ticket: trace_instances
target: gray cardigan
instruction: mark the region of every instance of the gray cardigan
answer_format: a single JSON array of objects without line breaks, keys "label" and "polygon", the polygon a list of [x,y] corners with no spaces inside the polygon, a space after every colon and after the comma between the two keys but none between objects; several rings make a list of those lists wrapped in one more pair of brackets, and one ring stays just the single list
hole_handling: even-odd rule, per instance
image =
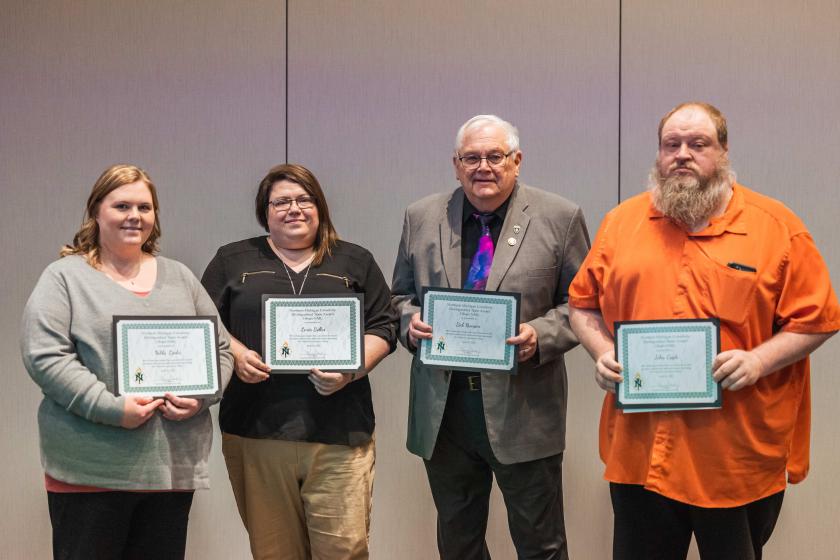
[{"label": "gray cardigan", "polygon": [[[47,475],[68,483],[131,490],[205,488],[209,486],[208,457],[212,441],[212,425],[207,402],[198,414],[183,422],[167,421],[159,413],[135,430],[120,428],[124,399],[114,395],[112,315],[217,315],[216,308],[194,275],[181,263],[157,256],[158,271],[155,285],[148,297],[140,297],[125,289],[91,266],[81,256],[68,256],[52,263],[43,272],[26,305],[22,319],[21,348],[25,367],[44,394],[38,413],[42,463]],[[232,360],[227,333],[219,320],[218,338],[222,384],[226,386],[232,371]]]}]

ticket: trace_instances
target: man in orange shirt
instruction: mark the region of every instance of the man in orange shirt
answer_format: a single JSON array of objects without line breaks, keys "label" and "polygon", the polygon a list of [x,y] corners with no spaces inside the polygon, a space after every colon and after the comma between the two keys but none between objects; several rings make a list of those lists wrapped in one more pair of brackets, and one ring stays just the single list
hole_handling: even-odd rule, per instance
[{"label": "man in orange shirt", "polygon": [[[703,559],[759,559],[778,517],[787,480],[796,484],[807,476],[810,417],[809,355],[840,328],[840,306],[831,286],[827,269],[803,223],[786,206],[736,183],[729,166],[726,120],[717,108],[705,103],[692,102],[677,106],[659,122],[659,149],[648,191],[622,203],[606,215],[591,250],[570,287],[570,319],[573,330],[596,363],[595,381],[607,392],[601,415],[600,452],[610,486],[614,515],[614,559],[685,559],[693,532]],[[615,384],[624,379],[614,353],[614,321],[718,318],[722,352],[715,357],[712,375],[725,392],[722,409],[625,413],[615,408]]]}]

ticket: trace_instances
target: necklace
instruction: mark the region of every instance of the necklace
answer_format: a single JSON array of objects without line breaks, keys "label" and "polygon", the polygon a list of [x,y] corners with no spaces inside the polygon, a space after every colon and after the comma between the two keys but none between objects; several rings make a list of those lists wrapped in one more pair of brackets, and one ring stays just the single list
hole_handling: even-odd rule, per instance
[{"label": "necklace", "polygon": [[298,290],[296,292],[295,286],[293,282],[287,266],[286,266],[285,262],[281,260],[288,279],[290,283],[292,289],[293,295],[300,295],[302,292],[305,283],[308,277],[309,272],[311,267],[311,263],[307,265],[306,272]]},{"label": "necklace", "polygon": [[100,270],[101,270],[116,283],[124,285],[134,286],[138,276],[141,274],[142,263],[136,266],[136,271],[125,274],[118,271],[115,266],[110,264],[100,263]]}]

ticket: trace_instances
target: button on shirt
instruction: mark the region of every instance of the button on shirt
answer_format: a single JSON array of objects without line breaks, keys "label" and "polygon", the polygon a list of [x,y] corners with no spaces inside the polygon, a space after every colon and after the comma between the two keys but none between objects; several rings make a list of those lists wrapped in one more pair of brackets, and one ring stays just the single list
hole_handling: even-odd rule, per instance
[{"label": "button on shirt", "polygon": [[[804,224],[781,203],[736,184],[727,211],[699,233],[686,233],[654,208],[647,192],[630,199],[606,215],[592,249],[570,287],[570,305],[580,308],[599,309],[610,332],[614,321],[719,317],[721,322],[721,350],[754,348],[781,330],[802,333],[822,333],[840,329],[840,306],[831,286],[826,266]],[[600,455],[606,465],[605,478],[612,482],[638,484],[673,499],[702,507],[735,507],[784,490],[786,471],[791,484],[805,479],[809,466],[810,398],[809,362],[806,358],[760,380],[753,386],[723,394],[723,409],[625,414],[615,408],[614,394],[607,394],[602,409],[600,429]]]}]

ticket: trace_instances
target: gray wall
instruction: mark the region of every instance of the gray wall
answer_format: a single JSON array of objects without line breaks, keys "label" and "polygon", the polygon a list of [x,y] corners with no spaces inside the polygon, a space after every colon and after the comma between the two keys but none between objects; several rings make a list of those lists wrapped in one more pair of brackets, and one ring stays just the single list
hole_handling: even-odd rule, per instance
[{"label": "gray wall", "polygon": [[[0,483],[6,509],[0,516],[0,558],[49,558],[50,532],[38,455],[35,412],[40,395],[18,360],[18,317],[38,274],[76,230],[89,189],[103,168],[120,160],[145,166],[160,188],[165,252],[200,273],[218,245],[257,233],[250,206],[257,181],[270,166],[288,157],[311,168],[323,183],[341,236],[370,248],[389,277],[405,205],[426,194],[456,187],[450,160],[454,130],[473,113],[495,112],[519,125],[525,156],[522,179],[581,203],[593,234],[606,210],[640,190],[654,158],[658,117],[679,101],[698,98],[718,104],[729,117],[732,160],[741,182],[783,200],[807,222],[836,280],[840,275],[840,251],[832,228],[838,208],[834,185],[840,174],[840,106],[840,4],[837,0],[781,1],[558,1],[332,0],[219,1],[3,0],[0,24],[0,238],[3,242],[0,349],[8,358],[0,367],[6,383],[0,397],[2,420]],[[404,450],[408,355],[400,349],[373,374],[378,454],[373,517],[373,558],[434,558],[434,512],[421,462]],[[829,365],[840,361],[840,345],[834,340],[814,356],[812,474],[804,484],[790,488],[767,558],[830,559],[840,508],[835,473],[840,471],[840,437],[830,414],[840,395]],[[591,379],[591,361],[578,349],[569,355],[571,400],[564,474],[568,530],[573,558],[609,558],[612,517],[596,443],[601,394]],[[190,521],[189,558],[244,558],[249,555],[218,449],[213,454],[213,490],[198,493]],[[501,501],[495,493],[488,538],[495,558],[514,558]]]}]

